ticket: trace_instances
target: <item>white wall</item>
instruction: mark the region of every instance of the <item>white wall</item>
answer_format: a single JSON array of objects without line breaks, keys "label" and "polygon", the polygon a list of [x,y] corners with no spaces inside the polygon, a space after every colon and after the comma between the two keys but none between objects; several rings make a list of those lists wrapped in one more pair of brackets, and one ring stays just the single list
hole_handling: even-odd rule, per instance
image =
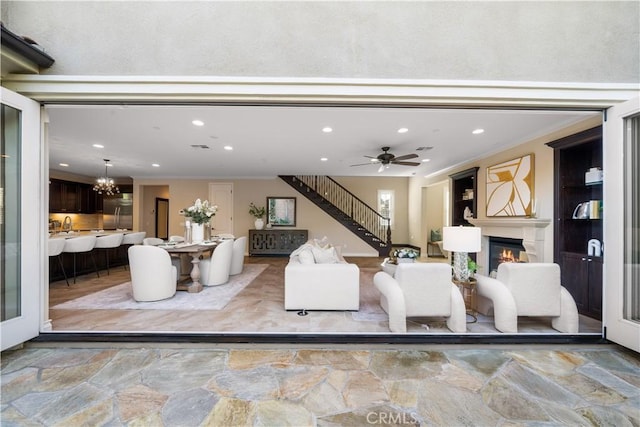
[{"label": "white wall", "polygon": [[[279,178],[271,179],[240,179],[232,180],[226,179],[219,182],[232,182],[234,190],[234,234],[238,236],[248,235],[248,230],[254,228],[254,219],[248,212],[250,202],[262,206],[266,206],[266,197],[272,196],[296,197],[297,224],[295,228],[308,229],[310,238],[321,238],[325,236],[336,246],[341,246],[343,254],[349,256],[378,256],[377,252]],[[144,229],[143,225],[146,220],[146,213],[154,207],[145,202],[144,189],[150,186],[167,186],[170,203],[169,221],[170,225],[169,234],[183,235],[184,217],[178,214],[179,209],[191,206],[196,198],[208,199],[208,183],[217,181],[213,178],[196,180],[164,179],[138,179],[134,181],[134,211],[138,213],[134,220],[134,229]],[[401,243],[408,243],[407,200],[408,178],[370,177],[363,178],[347,177],[339,177],[335,180],[355,194],[366,203],[375,208],[378,189],[394,189],[398,208],[396,214],[397,226],[393,231],[393,241]]]},{"label": "white wall", "polygon": [[390,78],[578,82],[640,82],[639,1],[608,1],[570,2],[545,1],[475,2],[440,1],[410,2],[381,1],[377,2],[316,2],[124,1],[2,1],[1,20],[11,30],[35,39],[56,61],[44,74],[75,75],[153,75]]},{"label": "white wall", "polygon": [[[475,166],[479,166],[476,195],[478,207],[477,218],[486,220],[486,168],[490,166],[528,154],[533,152],[535,165],[534,180],[534,197],[537,202],[537,217],[543,219],[553,219],[553,168],[554,164],[553,155],[553,149],[547,146],[546,143],[559,139],[602,124],[600,118],[596,117],[545,136],[541,137],[488,157],[471,161],[439,175],[426,178],[420,177],[412,178],[409,187],[409,194],[410,206],[414,207],[421,202],[424,187],[448,178],[449,175]],[[424,252],[428,237],[422,223],[419,210],[414,215],[410,215],[409,231],[411,238],[411,244],[421,247]],[[553,262],[553,222],[545,230],[545,236],[544,259],[540,262]]]}]

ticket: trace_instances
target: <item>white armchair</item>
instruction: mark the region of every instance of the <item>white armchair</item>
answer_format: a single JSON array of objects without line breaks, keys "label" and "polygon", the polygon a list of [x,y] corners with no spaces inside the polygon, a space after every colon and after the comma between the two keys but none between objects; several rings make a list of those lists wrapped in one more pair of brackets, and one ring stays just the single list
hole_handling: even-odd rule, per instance
[{"label": "white armchair", "polygon": [[577,333],[579,325],[578,311],[574,300],[570,294],[561,284],[561,274],[559,266],[553,263],[503,263],[498,266],[496,279],[476,274],[478,298],[478,311],[486,315],[493,313],[495,326],[499,331],[507,333],[517,333],[518,316],[547,317],[552,317],[552,327],[560,332],[571,333]]},{"label": "white armchair", "polygon": [[155,301],[170,298],[175,295],[177,286],[177,270],[172,264],[169,254],[163,249],[149,245],[133,245],[128,250],[128,255],[130,267],[131,280],[134,299],[139,302],[146,301]]},{"label": "white armchair", "polygon": [[229,278],[231,264],[234,240],[225,240],[217,246],[213,252],[211,258],[202,260],[199,264],[201,274],[201,278],[200,282],[205,286],[214,286],[221,285],[228,282]]},{"label": "white armchair", "polygon": [[247,236],[242,236],[235,240],[233,246],[233,251],[230,269],[230,275],[236,275],[241,273],[243,269],[244,261],[244,257],[246,249],[247,241]]},{"label": "white armchair", "polygon": [[385,272],[379,272],[374,277],[374,284],[381,293],[380,305],[389,316],[389,327],[392,332],[404,334],[407,330],[406,321],[407,317],[446,317],[447,327],[452,331],[458,333],[466,332],[466,311],[463,298],[458,288],[451,282],[451,268],[448,264],[438,263],[407,263],[398,265],[394,277]]}]

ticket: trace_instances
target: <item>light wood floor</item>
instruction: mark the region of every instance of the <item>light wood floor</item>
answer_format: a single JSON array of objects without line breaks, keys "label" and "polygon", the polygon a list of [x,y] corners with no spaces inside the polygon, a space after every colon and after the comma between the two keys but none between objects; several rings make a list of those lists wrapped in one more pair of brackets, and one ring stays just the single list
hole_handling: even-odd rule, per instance
[{"label": "light wood floor", "polygon": [[[262,333],[389,333],[387,319],[374,318],[369,319],[354,315],[350,312],[311,312],[306,316],[300,316],[294,311],[284,311],[284,270],[289,257],[245,257],[245,263],[270,265],[258,277],[235,297],[221,310],[112,310],[108,309],[92,310],[49,309],[54,332],[121,332],[180,332],[211,333],[215,332]],[[75,284],[71,278],[69,287],[64,281],[50,283],[49,307],[129,281],[129,271],[117,266],[107,275],[105,270],[100,272],[100,278],[96,277],[95,273],[78,277]],[[365,300],[376,305],[380,295],[371,282],[373,275],[380,270],[381,258],[367,257],[347,258],[358,265],[361,271],[361,301]],[[450,334],[442,319],[412,319],[408,323],[408,333]],[[556,333],[547,322],[523,319],[518,325],[522,333]],[[480,316],[477,323],[468,323],[469,333],[500,334],[493,328],[492,319]],[[600,334],[600,322],[581,316],[580,332]]]}]

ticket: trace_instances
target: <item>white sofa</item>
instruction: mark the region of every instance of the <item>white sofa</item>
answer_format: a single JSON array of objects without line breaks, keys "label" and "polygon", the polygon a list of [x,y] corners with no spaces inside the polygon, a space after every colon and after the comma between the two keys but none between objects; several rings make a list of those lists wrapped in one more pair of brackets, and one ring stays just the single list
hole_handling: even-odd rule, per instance
[{"label": "white sofa", "polygon": [[[341,255],[327,245],[318,249],[318,245],[311,241],[306,243],[292,253],[288,264],[285,268],[285,310],[348,310],[357,311],[359,307],[359,268],[354,264],[347,263]],[[316,257],[314,259],[312,246],[315,246]]]}]

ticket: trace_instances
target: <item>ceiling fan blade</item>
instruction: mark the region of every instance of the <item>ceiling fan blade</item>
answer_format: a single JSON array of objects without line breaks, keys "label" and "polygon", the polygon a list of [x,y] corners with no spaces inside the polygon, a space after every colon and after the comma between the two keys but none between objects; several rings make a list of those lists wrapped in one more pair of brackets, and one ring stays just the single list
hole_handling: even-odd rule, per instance
[{"label": "ceiling fan blade", "polygon": [[377,161],[378,159],[377,157],[365,155],[364,157],[363,155],[363,157],[375,160]]},{"label": "ceiling fan blade", "polygon": [[419,166],[420,164],[421,163],[413,162],[405,162],[401,161],[399,162],[394,160],[394,161],[390,162],[397,165],[414,166]]},{"label": "ceiling fan blade", "polygon": [[377,162],[368,162],[370,163],[366,163],[358,164],[350,165],[351,167],[356,166],[362,166],[374,164],[377,164]]},{"label": "ceiling fan blade", "polygon": [[419,157],[417,154],[406,154],[408,155],[399,156],[394,158],[394,161],[399,161],[406,160]]}]

